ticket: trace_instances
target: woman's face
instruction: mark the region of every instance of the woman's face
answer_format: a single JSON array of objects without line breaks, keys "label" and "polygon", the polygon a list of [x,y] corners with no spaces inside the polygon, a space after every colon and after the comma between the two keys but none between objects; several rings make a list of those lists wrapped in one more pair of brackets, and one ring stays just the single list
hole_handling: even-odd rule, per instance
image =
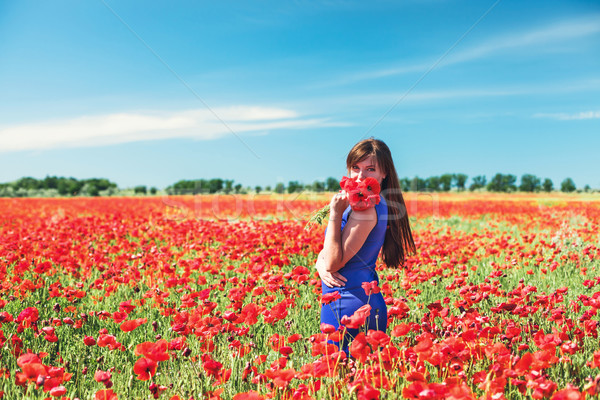
[{"label": "woman's face", "polygon": [[386,176],[383,172],[378,165],[375,156],[370,156],[359,162],[355,164],[350,166],[349,175],[350,178],[354,178],[357,177],[357,181],[361,181],[368,177],[374,178],[378,181],[379,185]]}]

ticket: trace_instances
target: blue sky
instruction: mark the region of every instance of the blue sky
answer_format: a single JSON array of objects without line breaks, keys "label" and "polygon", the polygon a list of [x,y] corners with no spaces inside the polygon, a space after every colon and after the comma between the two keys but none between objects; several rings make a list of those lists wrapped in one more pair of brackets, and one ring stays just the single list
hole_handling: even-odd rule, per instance
[{"label": "blue sky", "polygon": [[345,175],[345,153],[360,139],[371,136],[384,140],[392,150],[399,176],[424,177],[446,173],[492,176],[498,172],[520,176],[526,173],[552,178],[556,187],[568,176],[579,186],[600,187],[600,4],[597,0],[579,1],[483,1],[418,0],[396,1],[238,1],[218,2],[176,1],[0,1],[0,183],[26,176],[73,176],[77,178],[105,177],[125,187],[141,184],[162,188],[180,179],[224,177],[251,187],[295,180],[306,182]]}]

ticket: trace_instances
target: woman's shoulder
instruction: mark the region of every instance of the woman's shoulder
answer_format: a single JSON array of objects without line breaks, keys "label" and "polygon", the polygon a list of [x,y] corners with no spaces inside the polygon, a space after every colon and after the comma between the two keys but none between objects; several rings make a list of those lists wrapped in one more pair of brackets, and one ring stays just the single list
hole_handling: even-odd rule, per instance
[{"label": "woman's shoulder", "polygon": [[348,218],[348,222],[360,229],[364,228],[370,231],[377,223],[378,219],[378,215],[374,207],[372,207],[365,210],[358,211],[354,210],[349,214]]}]

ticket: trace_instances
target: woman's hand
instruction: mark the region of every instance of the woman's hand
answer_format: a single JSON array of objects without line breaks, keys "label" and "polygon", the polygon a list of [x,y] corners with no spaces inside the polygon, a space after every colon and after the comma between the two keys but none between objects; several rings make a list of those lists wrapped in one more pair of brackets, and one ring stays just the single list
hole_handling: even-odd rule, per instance
[{"label": "woman's hand", "polygon": [[349,206],[349,201],[348,196],[346,192],[343,191],[335,195],[334,195],[330,202],[330,217],[329,215],[330,220],[337,220],[338,218],[340,221],[345,210]]},{"label": "woman's hand", "polygon": [[347,280],[341,273],[337,272],[330,272],[326,270],[324,263],[324,257],[320,254],[317,260],[316,267],[317,270],[321,279],[326,286],[330,287],[338,287],[345,286]]}]

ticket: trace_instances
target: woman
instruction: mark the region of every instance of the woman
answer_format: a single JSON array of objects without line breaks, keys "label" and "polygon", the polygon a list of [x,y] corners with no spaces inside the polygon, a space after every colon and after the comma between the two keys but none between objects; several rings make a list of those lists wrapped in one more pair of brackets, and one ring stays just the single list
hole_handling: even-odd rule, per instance
[{"label": "woman", "polygon": [[[338,291],[341,298],[332,303],[323,305],[321,311],[321,322],[338,327],[343,316],[352,316],[357,309],[366,304],[371,306],[370,316],[366,320],[367,329],[385,331],[387,326],[387,308],[381,293],[368,295],[362,287],[363,282],[378,281],[375,265],[379,252],[383,248],[383,260],[388,267],[397,267],[403,263],[407,254],[416,251],[397,175],[389,148],[382,141],[371,138],[357,143],[348,154],[346,162],[350,178],[356,178],[359,182],[369,177],[376,179],[381,185],[380,202],[375,207],[360,211],[351,210],[346,193],[337,194],[331,199],[329,220],[325,235],[323,250],[319,254],[316,266],[322,281],[322,294]],[[347,352],[349,341],[358,334],[359,329],[349,329],[339,348]]]}]

